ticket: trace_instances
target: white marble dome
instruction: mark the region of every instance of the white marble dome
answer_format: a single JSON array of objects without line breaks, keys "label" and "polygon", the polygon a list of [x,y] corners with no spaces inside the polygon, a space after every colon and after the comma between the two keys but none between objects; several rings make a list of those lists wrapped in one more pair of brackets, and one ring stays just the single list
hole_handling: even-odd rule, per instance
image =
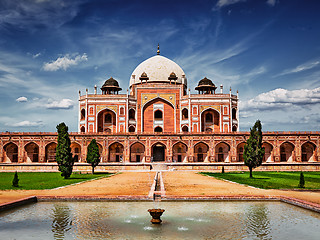
[{"label": "white marble dome", "polygon": [[148,82],[170,82],[168,78],[172,72],[176,75],[177,79],[177,83],[181,83],[187,85],[187,80],[184,72],[180,66],[171,60],[165,57],[158,55],[156,55],[144,61],[138,65],[132,73],[131,75],[130,82],[130,88],[133,84],[137,84],[141,83],[140,78],[143,73],[146,73],[148,78]]}]

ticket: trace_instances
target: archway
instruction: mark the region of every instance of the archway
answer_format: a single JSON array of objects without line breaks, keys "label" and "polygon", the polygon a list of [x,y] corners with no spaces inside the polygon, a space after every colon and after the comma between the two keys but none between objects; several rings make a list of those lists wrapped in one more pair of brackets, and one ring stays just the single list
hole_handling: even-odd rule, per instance
[{"label": "archway", "polygon": [[48,144],[47,144],[45,148],[45,156],[46,162],[55,162],[56,160],[56,148],[57,144],[53,142]]},{"label": "archway", "polygon": [[187,120],[188,118],[188,109],[184,108],[182,111],[182,120]]},{"label": "archway", "polygon": [[116,114],[112,111],[108,109],[104,109],[98,113],[98,132],[101,132],[112,133],[116,132]]},{"label": "archway", "polygon": [[130,126],[129,128],[129,132],[133,133],[134,131],[135,133],[135,127],[134,126]]},{"label": "archway", "polygon": [[10,163],[18,162],[18,146],[15,144],[11,142],[7,144],[4,147],[4,151],[5,155],[4,158],[4,162],[12,162]]},{"label": "archway", "polygon": [[[243,143],[238,144],[237,149],[237,160],[240,162],[244,162],[243,154],[244,152],[244,147],[246,143],[245,142],[241,142]],[[218,150],[219,152],[219,149]],[[221,159],[221,156],[220,157]]]},{"label": "archway", "polygon": [[155,134],[156,133],[160,133],[163,132],[162,128],[158,126],[154,129]]},{"label": "archway", "polygon": [[215,148],[216,157],[216,161],[221,162],[229,162],[229,156],[230,146],[227,144],[223,142],[222,142],[218,144],[217,144]]},{"label": "archway", "polygon": [[280,145],[280,161],[283,162],[292,162],[293,160],[293,154],[294,146],[293,144],[288,142],[285,142]]},{"label": "archway", "polygon": [[160,143],[157,143],[152,146],[152,161],[155,162],[161,162],[165,161],[165,150],[166,148],[164,144]]},{"label": "archway", "polygon": [[203,162],[207,160],[209,148],[208,145],[202,142],[199,143],[194,146],[194,156],[195,162]]},{"label": "archway", "polygon": [[81,110],[81,115],[80,120],[82,120],[80,121],[85,120],[86,114],[86,110],[84,109]]},{"label": "archway", "polygon": [[185,133],[189,132],[188,125],[187,127],[186,125],[182,127],[182,132]]},{"label": "archway", "polygon": [[301,157],[302,157],[301,161],[304,162],[310,162],[314,161],[314,157],[315,149],[316,148],[314,144],[310,142],[308,142],[304,143],[301,147]]},{"label": "archway", "polygon": [[130,109],[129,112],[129,121],[132,120],[134,121],[135,119],[135,110],[134,109]]},{"label": "archway", "polygon": [[83,133],[85,132],[85,127],[83,125],[80,129],[80,132]]},{"label": "archway", "polygon": [[262,146],[265,150],[264,159],[263,157],[263,162],[273,162],[272,158],[272,154],[273,146],[270,144],[266,142],[265,141],[262,145]]},{"label": "archway", "polygon": [[122,162],[123,160],[123,154],[124,148],[122,144],[117,142],[112,144],[109,147],[109,156],[108,161],[111,162]]},{"label": "archway", "polygon": [[201,131],[204,132],[218,132],[220,131],[219,120],[219,113],[216,111],[212,109],[208,109],[201,113]]},{"label": "archway", "polygon": [[39,149],[38,145],[32,142],[28,143],[25,147],[26,157],[26,162],[39,162]]},{"label": "archway", "polygon": [[144,160],[145,154],[145,149],[144,145],[138,142],[137,142],[133,144],[132,144],[130,148],[130,162],[145,162],[145,158]]},{"label": "archway", "polygon": [[175,128],[174,127],[174,108],[171,103],[165,100],[160,98],[156,98],[147,103],[143,106],[142,115],[142,128],[143,132],[154,132],[155,127],[157,126],[161,126],[163,132],[174,132]]},{"label": "archway", "polygon": [[173,162],[185,162],[187,157],[187,149],[188,151],[187,145],[181,142],[175,143],[172,149],[173,155]]},{"label": "archway", "polygon": [[81,162],[81,147],[78,143],[74,142],[70,145],[72,155],[74,159],[74,162]]}]

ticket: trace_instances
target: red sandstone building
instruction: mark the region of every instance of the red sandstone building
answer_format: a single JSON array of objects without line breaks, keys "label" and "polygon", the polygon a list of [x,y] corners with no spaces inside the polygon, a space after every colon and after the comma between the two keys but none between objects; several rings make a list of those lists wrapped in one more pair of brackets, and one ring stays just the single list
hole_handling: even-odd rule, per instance
[{"label": "red sandstone building", "polygon": [[[218,90],[212,81],[204,77],[195,89],[199,94],[191,94],[188,88],[186,75],[180,66],[166,57],[160,56],[158,51],[157,55],[146,60],[137,66],[130,76],[130,86],[126,94],[118,94],[122,89],[113,77],[105,81],[99,94],[95,85],[94,94],[89,94],[87,89],[84,96],[79,92],[79,125],[78,133],[70,133],[72,152],[76,159],[75,168],[79,170],[86,168],[85,159],[87,147],[93,137],[98,142],[102,158],[101,169],[140,169],[152,162],[162,162],[172,167],[186,169],[219,169],[223,164],[231,170],[239,170],[243,168],[243,146],[249,136],[249,132],[239,132],[239,123],[238,94],[232,94],[231,89],[227,93],[223,93],[223,86]],[[264,163],[261,169],[273,170],[320,170],[319,132],[264,132],[263,137],[265,152]],[[57,133],[1,133],[0,138],[0,166],[3,170],[22,169],[35,169],[52,170],[56,169],[55,158],[55,150],[57,142]]]}]

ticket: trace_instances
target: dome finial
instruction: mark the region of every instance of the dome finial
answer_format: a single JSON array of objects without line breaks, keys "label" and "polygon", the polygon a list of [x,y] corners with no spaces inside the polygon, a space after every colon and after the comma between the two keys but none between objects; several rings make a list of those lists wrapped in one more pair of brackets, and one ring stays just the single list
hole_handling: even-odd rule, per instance
[{"label": "dome finial", "polygon": [[158,51],[157,49],[157,55],[160,55],[159,44],[158,42],[158,49],[157,47]]}]

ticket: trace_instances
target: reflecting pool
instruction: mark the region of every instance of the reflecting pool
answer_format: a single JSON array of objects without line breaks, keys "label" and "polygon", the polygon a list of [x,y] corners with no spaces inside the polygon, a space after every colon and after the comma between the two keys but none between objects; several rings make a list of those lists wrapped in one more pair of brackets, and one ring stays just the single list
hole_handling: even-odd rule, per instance
[{"label": "reflecting pool", "polygon": [[[160,202],[156,206],[151,202],[40,202],[0,214],[0,239],[6,239],[139,239],[292,239],[319,239],[320,233],[320,214],[319,214],[280,202]],[[166,209],[161,219],[163,220],[162,225],[154,225],[150,223],[151,218],[147,210],[156,207]]]}]

